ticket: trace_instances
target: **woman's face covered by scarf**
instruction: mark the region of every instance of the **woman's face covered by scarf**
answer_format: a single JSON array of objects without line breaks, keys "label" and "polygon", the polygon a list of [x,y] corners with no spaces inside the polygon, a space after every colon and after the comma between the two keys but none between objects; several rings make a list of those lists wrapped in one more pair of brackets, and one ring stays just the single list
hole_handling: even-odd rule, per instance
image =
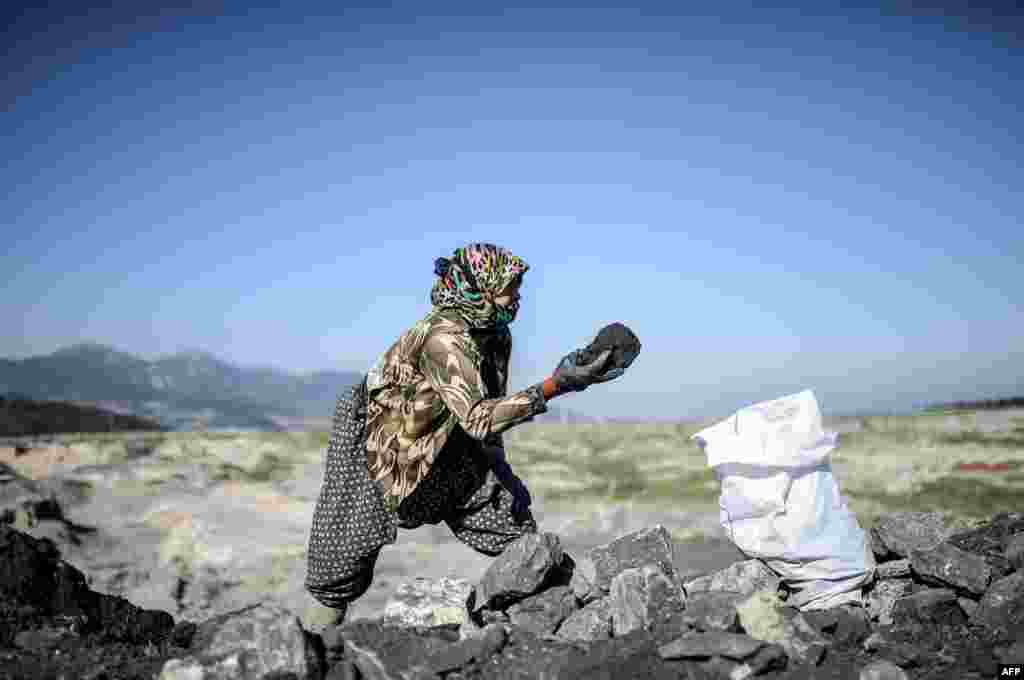
[{"label": "woman's face covered by scarf", "polygon": [[508,305],[495,304],[495,298],[508,291],[510,284],[521,282],[521,277],[528,269],[528,264],[505,249],[488,243],[474,243],[456,250],[451,258],[440,258],[435,261],[435,273],[439,276],[431,291],[431,303],[437,307],[456,309],[472,328],[494,328],[506,326],[514,320],[519,307],[518,294],[513,294]]}]

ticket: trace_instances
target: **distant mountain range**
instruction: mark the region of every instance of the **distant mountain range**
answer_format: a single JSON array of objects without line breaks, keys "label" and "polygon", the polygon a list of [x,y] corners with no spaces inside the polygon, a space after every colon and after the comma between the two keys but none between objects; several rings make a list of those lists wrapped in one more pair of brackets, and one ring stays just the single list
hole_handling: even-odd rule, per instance
[{"label": "distant mountain range", "polygon": [[94,405],[115,412],[153,418],[170,429],[191,429],[195,427],[253,429],[281,429],[270,417],[275,415],[291,418],[326,417],[332,414],[338,394],[361,377],[354,372],[320,371],[306,375],[296,375],[272,368],[241,368],[204,352],[183,352],[150,361],[105,345],[85,343],[61,349],[51,354],[16,360],[0,358],[0,394],[17,394],[32,399]]},{"label": "distant mountain range", "polygon": [[[352,371],[321,371],[299,375],[276,369],[239,367],[203,351],[184,352],[149,360],[97,343],[84,343],[63,348],[51,354],[21,359],[0,359],[0,393],[35,400],[60,401],[102,408],[111,412],[153,419],[170,430],[215,429],[275,430],[315,428],[326,429],[340,393],[363,377]],[[553,407],[537,421],[575,423],[596,421],[569,410]]]}]

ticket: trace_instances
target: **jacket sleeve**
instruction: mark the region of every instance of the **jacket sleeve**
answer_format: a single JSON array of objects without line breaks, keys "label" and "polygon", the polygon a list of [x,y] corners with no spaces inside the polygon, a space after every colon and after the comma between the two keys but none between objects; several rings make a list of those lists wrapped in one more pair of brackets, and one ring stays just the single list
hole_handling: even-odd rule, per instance
[{"label": "jacket sleeve", "polygon": [[529,420],[547,410],[541,383],[514,394],[486,400],[480,389],[481,380],[476,363],[471,357],[477,351],[467,345],[473,341],[460,334],[439,331],[426,339],[419,356],[419,369],[467,434],[478,440],[484,440]]}]

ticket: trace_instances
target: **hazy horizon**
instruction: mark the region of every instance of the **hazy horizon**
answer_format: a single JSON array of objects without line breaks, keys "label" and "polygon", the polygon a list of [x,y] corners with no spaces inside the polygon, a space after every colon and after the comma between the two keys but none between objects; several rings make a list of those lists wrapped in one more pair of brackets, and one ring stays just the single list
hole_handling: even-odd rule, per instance
[{"label": "hazy horizon", "polygon": [[[83,345],[99,346],[149,361],[190,354],[198,354],[229,363],[241,369],[256,370],[274,370],[298,376],[310,375],[322,371],[337,371],[345,369],[329,368],[306,370],[294,370],[271,364],[248,364],[233,362],[226,358],[197,347],[184,347],[174,352],[145,355],[133,352],[123,347],[92,341],[84,341],[57,348],[54,352],[75,349]],[[822,407],[823,415],[833,417],[879,415],[906,415],[918,412],[924,407],[942,405],[956,400],[931,399],[894,408],[871,408],[839,411]],[[555,403],[554,408],[558,410],[569,411],[585,416],[606,419],[639,419],[653,421],[673,421],[704,420],[715,417],[723,417],[727,413],[703,413],[699,415],[653,416],[626,416],[615,413],[597,416],[589,413],[584,413],[577,408],[568,408],[564,399],[559,403]],[[970,401],[988,401],[1021,397],[1020,394],[999,394],[977,395]],[[9,359],[20,360],[54,354],[50,353],[0,357],[0,359]],[[736,410],[753,402],[736,403],[730,412]],[[785,395],[773,395],[780,397]]]},{"label": "hazy horizon", "polygon": [[705,417],[810,387],[827,413],[904,411],[922,403],[1024,394],[1024,307],[1019,290],[1024,247],[1020,125],[1022,56],[1019,18],[992,10],[943,15],[887,8],[830,9],[819,3],[771,8],[740,3],[716,4],[714,16],[646,2],[632,8],[514,6],[491,10],[471,3],[399,3],[384,10],[314,2],[292,11],[251,6],[219,15],[175,9],[149,16],[126,2],[113,9],[16,10],[7,24],[8,52],[4,80],[8,247],[0,256],[6,279],[0,305],[8,330],[0,335],[0,357],[23,358],[89,340],[146,358],[197,348],[233,363],[299,372],[364,369],[427,309],[434,259],[471,240],[506,245],[529,263],[515,335],[511,390],[535,384],[607,322],[621,321],[634,328],[645,348],[626,377],[555,403],[595,417]]}]

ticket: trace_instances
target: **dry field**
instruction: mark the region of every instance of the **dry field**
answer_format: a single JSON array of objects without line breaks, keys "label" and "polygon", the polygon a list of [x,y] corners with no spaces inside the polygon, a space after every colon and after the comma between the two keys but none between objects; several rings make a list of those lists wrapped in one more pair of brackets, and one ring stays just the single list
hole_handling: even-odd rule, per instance
[{"label": "dry field", "polygon": [[[826,421],[826,428],[840,432],[839,445],[832,458],[833,470],[850,506],[866,526],[880,513],[896,510],[940,510],[969,520],[1024,507],[1024,409],[997,412],[931,413],[908,416],[845,418]],[[717,507],[719,484],[690,437],[709,423],[686,425],[533,425],[513,430],[505,436],[509,457],[533,492],[550,500],[553,507],[626,502],[636,506],[679,507],[695,510]]]},{"label": "dry field", "polygon": [[[136,603],[197,620],[256,599],[274,599],[298,611],[304,607],[305,546],[313,509],[322,479],[327,432],[298,433],[162,433],[102,435],[67,435],[38,441],[0,442],[0,459],[30,479],[55,481],[70,491],[67,514],[74,522],[103,529],[100,535],[77,545],[45,521],[29,530],[57,539],[70,560],[88,574],[97,590],[124,596]],[[505,434],[509,460],[532,491],[535,512],[542,529],[558,533],[572,554],[630,531],[661,522],[681,543],[685,569],[695,573],[724,566],[736,558],[718,526],[718,483],[691,438],[704,424],[599,425],[528,424]],[[1024,410],[837,419],[825,425],[842,433],[832,464],[843,493],[865,527],[880,513],[895,510],[939,510],[969,520],[1024,507]],[[479,578],[490,561],[457,542],[443,524],[400,533],[398,543],[382,551],[374,586],[352,611],[356,617],[378,615],[396,586],[414,576]],[[183,596],[177,586],[182,578],[190,584]]]}]

